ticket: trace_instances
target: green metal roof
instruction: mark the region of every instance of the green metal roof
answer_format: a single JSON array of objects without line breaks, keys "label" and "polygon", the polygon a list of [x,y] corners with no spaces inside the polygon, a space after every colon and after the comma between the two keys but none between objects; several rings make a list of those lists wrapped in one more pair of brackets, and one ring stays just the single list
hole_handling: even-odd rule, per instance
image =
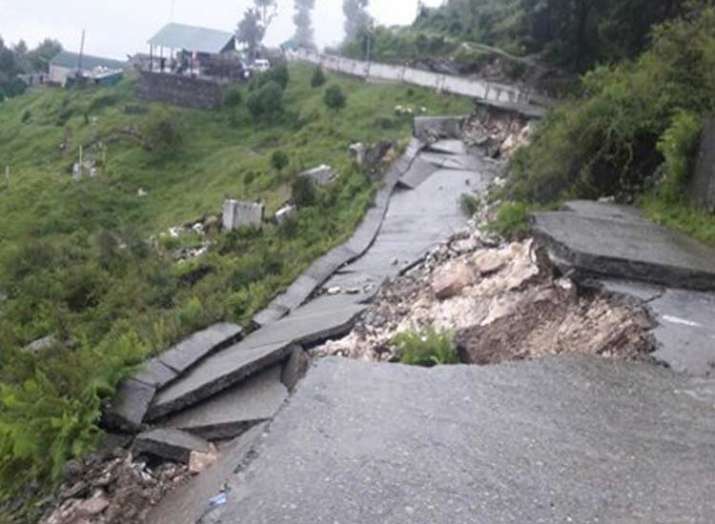
[{"label": "green metal roof", "polygon": [[[99,67],[103,67],[109,69],[122,69],[127,65],[124,62],[116,60],[104,58],[83,54],[82,57],[82,69],[87,70],[91,70]],[[71,68],[77,68],[79,60],[79,54],[66,51],[62,51],[50,61],[50,64],[62,67]]]},{"label": "green metal roof", "polygon": [[155,36],[150,39],[148,43],[155,46],[159,46],[172,49],[180,49],[193,52],[216,54],[222,52],[225,48],[233,43],[235,36],[231,33],[217,30],[174,23],[170,23],[160,30]]}]

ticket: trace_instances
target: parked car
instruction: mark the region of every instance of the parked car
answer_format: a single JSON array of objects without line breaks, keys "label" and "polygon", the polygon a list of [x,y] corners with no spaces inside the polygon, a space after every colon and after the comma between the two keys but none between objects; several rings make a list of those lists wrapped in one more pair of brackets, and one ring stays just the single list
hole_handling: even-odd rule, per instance
[{"label": "parked car", "polygon": [[265,72],[269,70],[271,66],[270,62],[268,60],[264,59],[256,59],[253,64],[252,70],[260,72]]}]

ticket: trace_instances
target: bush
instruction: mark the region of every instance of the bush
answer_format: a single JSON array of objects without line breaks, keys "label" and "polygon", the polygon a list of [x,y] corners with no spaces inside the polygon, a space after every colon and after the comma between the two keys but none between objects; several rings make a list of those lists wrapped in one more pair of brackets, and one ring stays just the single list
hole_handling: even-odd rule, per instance
[{"label": "bush", "polygon": [[679,112],[673,119],[671,126],[666,130],[658,143],[658,150],[665,159],[665,176],[659,193],[667,200],[672,202],[680,199],[683,195],[688,181],[694,169],[697,152],[699,144],[699,139],[703,125],[702,119],[698,115],[688,112]]},{"label": "bush", "polygon": [[519,202],[505,202],[500,207],[497,212],[495,219],[488,224],[488,229],[493,232],[498,234],[503,237],[508,239],[517,238],[521,238],[527,235],[529,231],[528,217],[529,209],[525,203]]},{"label": "bush", "polygon": [[23,112],[21,118],[21,123],[26,124],[30,122],[32,118],[32,114],[30,110],[28,109]]},{"label": "bush", "polygon": [[288,155],[284,152],[280,150],[273,152],[271,159],[271,164],[274,169],[280,172],[286,167],[287,167],[289,163],[289,159]]},{"label": "bush", "polygon": [[234,108],[240,106],[243,100],[242,95],[241,88],[234,86],[227,91],[224,98],[224,105],[228,107]]},{"label": "bush", "polygon": [[150,146],[155,150],[161,153],[166,153],[175,151],[180,147],[183,142],[183,136],[179,126],[178,121],[174,115],[168,112],[161,112],[149,120],[144,129],[144,136]]},{"label": "bush", "polygon": [[326,82],[327,80],[321,65],[319,65],[315,69],[311,78],[311,87],[316,88],[322,87]]},{"label": "bush", "polygon": [[246,103],[250,113],[255,121],[262,120],[273,123],[284,111],[283,104],[283,90],[277,82],[271,81],[260,88],[252,92],[249,96]]},{"label": "bush", "polygon": [[440,332],[431,327],[420,332],[406,332],[396,335],[391,342],[398,350],[400,362],[404,364],[428,367],[439,365],[455,364],[460,363],[452,332]]},{"label": "bush", "polygon": [[324,98],[324,102],[327,107],[332,110],[336,111],[336,112],[345,107],[347,99],[339,85],[333,85],[328,87],[325,93]]},{"label": "bush", "polygon": [[466,193],[461,195],[459,200],[460,208],[464,215],[470,218],[474,216],[480,210],[481,206],[481,201],[478,196],[472,194],[468,194]]},{"label": "bush", "polygon": [[286,89],[290,79],[288,67],[284,64],[272,67],[270,70],[255,76],[249,88],[251,91],[258,90],[271,82],[275,82],[280,86],[282,90]]},{"label": "bush", "polygon": [[293,181],[291,190],[292,198],[295,204],[300,207],[308,207],[314,205],[317,201],[317,191],[313,182],[309,177],[301,176],[297,176]]},{"label": "bush", "polygon": [[114,93],[103,93],[97,95],[92,99],[87,108],[86,113],[92,114],[101,110],[102,109],[116,105],[119,101],[119,96]]}]

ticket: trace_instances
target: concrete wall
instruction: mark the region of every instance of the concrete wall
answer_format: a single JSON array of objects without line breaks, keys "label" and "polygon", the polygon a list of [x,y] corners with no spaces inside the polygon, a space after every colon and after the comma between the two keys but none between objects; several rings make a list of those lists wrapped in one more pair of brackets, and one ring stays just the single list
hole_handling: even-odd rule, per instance
[{"label": "concrete wall", "polygon": [[437,73],[400,66],[377,63],[369,63],[331,55],[322,55],[315,52],[304,50],[288,51],[287,56],[289,60],[306,62],[321,66],[327,70],[343,73],[367,79],[402,82],[496,103],[505,104],[530,104],[535,97],[527,90],[514,86],[496,83],[478,79],[465,78]]},{"label": "concrete wall", "polygon": [[177,75],[165,74],[145,71],[141,71],[139,81],[137,85],[137,94],[140,99],[151,101],[159,101],[179,106],[203,109],[211,109],[219,107],[223,104],[223,90],[221,85],[213,81]]},{"label": "concrete wall", "polygon": [[50,64],[49,69],[49,81],[63,86],[65,85],[68,77],[72,71],[70,68],[68,68]]}]

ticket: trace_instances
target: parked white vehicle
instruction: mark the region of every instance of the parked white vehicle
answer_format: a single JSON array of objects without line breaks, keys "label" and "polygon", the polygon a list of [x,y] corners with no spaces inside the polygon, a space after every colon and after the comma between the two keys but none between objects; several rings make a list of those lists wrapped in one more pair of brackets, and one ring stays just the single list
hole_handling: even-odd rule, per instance
[{"label": "parked white vehicle", "polygon": [[256,59],[253,64],[252,69],[259,72],[265,72],[269,70],[271,66],[270,62],[266,59]]}]

